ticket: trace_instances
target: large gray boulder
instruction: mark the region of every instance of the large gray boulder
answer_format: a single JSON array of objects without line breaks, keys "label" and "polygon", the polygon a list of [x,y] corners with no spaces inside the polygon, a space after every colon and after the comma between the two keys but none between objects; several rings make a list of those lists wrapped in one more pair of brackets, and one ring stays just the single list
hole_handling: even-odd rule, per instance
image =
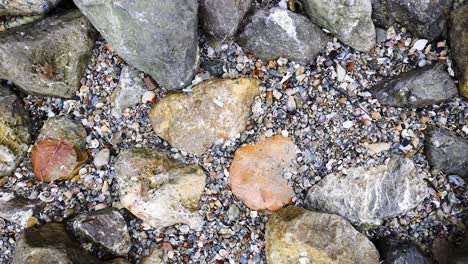
[{"label": "large gray boulder", "polygon": [[371,92],[380,102],[381,104],[399,107],[412,107],[417,108],[424,107],[443,102],[457,95],[458,93],[456,86],[453,80],[447,72],[442,64],[436,64],[407,72],[388,78],[374,88]]},{"label": "large gray boulder", "polygon": [[25,16],[34,15],[38,15],[43,14],[48,12],[56,6],[61,0],[0,0],[0,16],[11,15]]},{"label": "large gray boulder", "polygon": [[0,34],[0,78],[12,81],[23,91],[28,94],[69,98],[73,97],[80,86],[80,80],[88,64],[97,34],[90,22],[78,11],[73,11],[62,15],[56,15],[37,22],[12,29]]},{"label": "large gray boulder", "polygon": [[339,214],[354,224],[373,224],[378,225],[384,220],[391,217],[402,215],[413,209],[423,201],[429,193],[427,185],[411,159],[394,156],[386,164],[371,168],[358,167],[349,169],[344,176],[333,174],[328,175],[321,181],[310,189],[307,195],[306,202],[306,206],[310,209]]},{"label": "large gray boulder", "polygon": [[238,37],[239,44],[246,50],[254,54],[255,56],[264,60],[271,60],[283,57],[303,63],[312,63],[325,45],[327,38],[320,28],[313,24],[310,20],[303,16],[290,11],[277,8],[273,8],[268,10],[259,10],[250,18],[242,33]]},{"label": "large gray boulder", "polygon": [[173,0],[169,1],[157,0],[150,1],[144,0],[129,1],[125,0],[74,0],[75,3],[122,58],[131,65],[151,75],[159,84],[168,89],[178,89],[190,84],[199,66],[199,52],[197,40],[197,28],[198,0]]},{"label": "large gray boulder", "polygon": [[35,225],[37,222],[37,218],[34,217],[34,214],[38,212],[41,206],[41,202],[37,200],[29,200],[16,195],[13,191],[0,187],[0,218],[2,218],[24,227],[29,227]]},{"label": "large gray boulder", "polygon": [[345,0],[303,0],[305,12],[310,18],[316,24],[327,29],[342,42],[360,51],[367,52],[375,45],[375,29],[371,18],[372,8],[371,0],[357,0],[353,1]]}]

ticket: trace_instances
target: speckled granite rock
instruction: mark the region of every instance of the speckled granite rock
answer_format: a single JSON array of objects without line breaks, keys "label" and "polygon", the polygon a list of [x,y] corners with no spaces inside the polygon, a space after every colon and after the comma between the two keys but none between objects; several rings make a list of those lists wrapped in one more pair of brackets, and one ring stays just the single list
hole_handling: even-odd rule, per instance
[{"label": "speckled granite rock", "polygon": [[466,15],[468,12],[468,3],[465,3],[464,5],[451,13],[450,22],[449,35],[450,46],[452,54],[452,60],[453,60],[456,72],[456,76],[459,81],[459,87],[460,95],[468,99],[468,16]]},{"label": "speckled granite rock", "polygon": [[90,59],[97,34],[90,22],[78,11],[73,11],[62,15],[56,15],[37,22],[12,29],[0,34],[0,78],[12,81],[23,91],[28,94],[69,98],[73,97],[80,86],[80,80]]},{"label": "speckled granite rock", "polygon": [[155,227],[165,227],[179,223],[183,223],[188,225],[194,229],[199,230],[203,223],[203,219],[198,213],[198,202],[204,189],[206,176],[199,166],[195,165],[188,165],[180,163],[169,156],[169,153],[158,150],[146,148],[133,148],[122,151],[118,156],[115,163],[116,178],[121,204],[139,218]]},{"label": "speckled granite rock", "polygon": [[377,241],[377,246],[384,262],[384,263],[395,264],[399,263],[404,264],[431,264],[433,263],[429,257],[425,255],[422,251],[416,244],[407,241],[403,241],[393,238],[387,238],[382,238]]},{"label": "speckled granite rock", "polygon": [[122,111],[137,104],[141,102],[141,98],[145,91],[144,86],[144,82],[140,75],[142,73],[134,68],[130,66],[126,66],[122,69],[118,85],[112,94],[111,99],[113,107],[112,106],[111,114],[116,118],[120,118],[122,115]]},{"label": "speckled granite rock", "polygon": [[267,263],[272,264],[306,263],[325,264],[351,264],[358,263],[375,264],[379,263],[379,255],[373,244],[363,235],[356,231],[351,224],[341,217],[337,215],[314,212],[293,206],[289,206],[274,213],[269,220],[266,227],[265,240],[265,250]]},{"label": "speckled granite rock", "polygon": [[41,206],[41,202],[36,200],[29,200],[18,196],[12,191],[5,188],[0,187],[0,218],[2,218],[17,224],[23,227],[29,227],[35,225],[37,222],[37,218],[34,217],[34,214],[38,212]]},{"label": "speckled granite rock", "polygon": [[11,15],[25,16],[34,15],[38,15],[43,14],[48,12],[56,6],[61,0],[0,0],[0,16]]},{"label": "speckled granite rock", "polygon": [[339,214],[354,224],[380,224],[384,219],[404,214],[418,205],[428,196],[429,192],[427,185],[423,179],[423,175],[419,174],[416,167],[411,159],[394,156],[386,164],[370,168],[358,167],[349,169],[346,175],[342,176],[334,174],[328,175],[316,185],[309,189],[306,200],[306,207],[310,209]]},{"label": "speckled granite rock", "polygon": [[208,145],[221,143],[225,140],[231,139],[244,130],[254,97],[259,94],[259,80],[250,78],[242,78],[238,79],[215,79],[204,82],[193,87],[193,92],[191,96],[180,93],[171,94],[164,97],[157,103],[149,113],[149,117],[154,130],[158,136],[169,142],[172,146],[184,151],[194,154],[202,154]]}]

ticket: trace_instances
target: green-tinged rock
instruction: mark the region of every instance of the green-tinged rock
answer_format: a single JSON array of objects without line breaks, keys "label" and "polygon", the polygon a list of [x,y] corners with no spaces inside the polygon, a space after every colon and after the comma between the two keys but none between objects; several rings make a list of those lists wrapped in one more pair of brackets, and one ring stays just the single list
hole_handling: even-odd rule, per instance
[{"label": "green-tinged rock", "polygon": [[34,15],[38,15],[46,13],[53,9],[61,0],[0,0],[0,16],[11,15],[27,16]]},{"label": "green-tinged rock", "polygon": [[467,17],[468,9],[468,2],[461,7],[456,10],[451,14],[450,21],[449,38],[452,57],[454,63],[456,72],[456,76],[459,81],[458,85],[460,93],[460,95],[468,99],[468,15]]}]

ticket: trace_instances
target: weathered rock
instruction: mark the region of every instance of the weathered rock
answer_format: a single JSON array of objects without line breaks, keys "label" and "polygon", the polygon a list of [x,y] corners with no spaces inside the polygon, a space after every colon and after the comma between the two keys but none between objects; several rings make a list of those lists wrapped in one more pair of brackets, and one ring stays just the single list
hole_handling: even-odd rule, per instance
[{"label": "weathered rock", "polygon": [[461,246],[457,246],[451,237],[449,241],[449,239],[441,237],[436,238],[433,242],[431,246],[431,252],[433,257],[436,261],[436,263],[441,264],[464,264],[468,263],[468,229],[465,229],[464,242]]},{"label": "weathered rock", "polygon": [[124,256],[129,252],[131,244],[130,237],[125,220],[121,214],[115,209],[111,208],[107,208],[102,210],[97,211],[87,214],[83,214],[76,217],[72,220],[72,229],[77,237],[82,240],[95,245],[100,249],[117,256]]},{"label": "weathered rock", "polygon": [[379,255],[373,244],[363,235],[356,231],[351,224],[341,217],[337,215],[314,212],[293,206],[288,206],[273,214],[266,226],[265,241],[265,247],[267,263],[274,264],[303,263],[328,264],[347,264],[360,263],[375,264],[379,263]]},{"label": "weathered rock", "polygon": [[200,229],[203,223],[203,219],[198,213],[198,202],[204,189],[206,176],[199,166],[195,165],[189,165],[183,164],[170,157],[168,152],[145,148],[134,148],[125,150],[119,154],[115,163],[116,176],[120,198],[122,205],[139,218],[155,227],[164,227],[180,223],[188,224],[193,229]]},{"label": "weathered rock", "polygon": [[375,44],[375,29],[371,18],[372,8],[371,0],[358,0],[354,1],[342,0],[304,0],[304,10],[313,22],[327,29],[341,41],[346,44],[360,51],[368,52]]},{"label": "weathered rock", "polygon": [[432,168],[443,172],[447,174],[455,174],[467,180],[468,180],[468,139],[458,136],[443,128],[429,128],[426,134],[425,154]]},{"label": "weathered rock", "polygon": [[122,0],[101,0],[97,1],[83,0],[74,0],[74,2],[89,19],[102,35],[125,61],[131,65],[149,74],[161,85],[168,89],[176,89],[189,85],[199,66],[199,55],[197,29],[198,0],[175,0],[169,1],[155,0],[151,1],[141,0],[132,1]]},{"label": "weathered rock", "polygon": [[208,145],[221,143],[225,140],[230,139],[234,137],[245,129],[247,120],[254,97],[259,94],[259,87],[260,81],[252,78],[242,78],[238,79],[216,79],[204,82],[194,87],[192,95],[186,95],[181,93],[171,94],[162,98],[148,114],[154,130],[158,136],[169,142],[172,146],[184,151],[195,154],[202,154]]},{"label": "weathered rock", "polygon": [[140,75],[141,72],[134,68],[129,66],[126,66],[122,69],[118,85],[114,91],[111,97],[112,106],[111,114],[116,118],[120,118],[122,115],[122,111],[137,104],[141,102],[141,98],[145,91],[144,86],[144,82]]},{"label": "weathered rock", "polygon": [[158,249],[160,248],[155,248],[152,252],[151,254],[144,258],[142,264],[162,264],[163,262],[162,258],[163,254],[162,250]]},{"label": "weathered rock", "polygon": [[108,149],[102,149],[95,155],[93,163],[98,169],[109,164],[110,154],[110,150]]},{"label": "weathered rock", "polygon": [[443,102],[457,95],[457,90],[454,82],[442,64],[435,64],[419,69],[414,70],[394,76],[384,81],[379,85],[374,88],[371,92],[382,104],[399,107],[416,107],[414,108],[424,107]]},{"label": "weathered rock", "polygon": [[398,23],[406,28],[416,36],[427,39],[431,41],[439,37],[446,32],[447,26],[447,17],[452,7],[453,0],[372,0],[373,10],[372,16],[377,25],[388,28],[396,23]]},{"label": "weathered rock", "polygon": [[73,97],[80,86],[80,80],[90,59],[97,34],[90,22],[78,11],[73,11],[62,15],[56,15],[37,22],[12,29],[0,34],[0,78],[12,81],[23,91],[28,94],[69,98]]},{"label": "weathered rock", "polygon": [[396,264],[400,263],[402,264],[406,263],[411,264],[432,264],[432,261],[422,251],[416,244],[407,241],[403,241],[393,238],[382,238],[377,242],[377,246],[382,257],[385,263],[391,264],[395,263]]},{"label": "weathered rock", "polygon": [[30,141],[29,128],[29,117],[20,100],[4,86],[0,85],[0,164],[0,177],[11,174],[26,155]]},{"label": "weathered rock", "polygon": [[326,212],[339,214],[354,224],[379,224],[385,219],[404,214],[414,208],[424,200],[428,194],[428,188],[411,159],[393,156],[387,164],[371,168],[358,167],[349,169],[346,176],[341,176],[334,174],[327,175],[323,180],[309,190],[306,204],[308,208]]},{"label": "weathered rock", "polygon": [[56,180],[66,180],[75,175],[78,171],[86,162],[88,158],[86,150],[86,131],[81,124],[65,116],[49,118],[42,128],[39,136],[31,152],[31,160],[34,171],[35,177],[39,180],[46,182],[52,182]]},{"label": "weathered rock", "polygon": [[277,210],[289,203],[294,195],[293,189],[289,186],[287,181],[283,176],[286,172],[292,168],[296,155],[296,147],[290,138],[279,136],[274,137],[259,141],[254,145],[247,145],[237,149],[229,170],[229,185],[234,195],[239,199],[248,207],[254,210]]},{"label": "weathered rock", "polygon": [[259,10],[250,18],[242,33],[238,37],[239,44],[246,50],[254,54],[255,56],[264,60],[272,60],[282,56],[302,63],[312,63],[326,43],[327,37],[318,26],[314,25],[310,20],[303,16],[290,11],[279,8],[273,8],[268,10]]},{"label": "weathered rock", "polygon": [[459,86],[460,95],[468,99],[468,16],[466,15],[468,12],[468,3],[464,5],[451,13],[450,19],[449,38],[452,55],[452,59],[454,63],[457,77],[459,81],[458,87]]},{"label": "weathered rock", "polygon": [[201,0],[199,9],[200,13],[199,15],[201,24],[205,31],[217,39],[222,40],[229,38],[235,35],[244,17],[251,7],[252,0]]},{"label": "weathered rock", "polygon": [[10,15],[21,16],[40,15],[48,12],[56,6],[61,0],[4,0],[0,0],[0,16]]},{"label": "weathered rock", "polygon": [[30,200],[17,196],[14,192],[0,187],[0,218],[2,218],[17,224],[23,227],[29,227],[34,225],[38,222],[34,215],[40,209],[41,203],[40,201]]}]

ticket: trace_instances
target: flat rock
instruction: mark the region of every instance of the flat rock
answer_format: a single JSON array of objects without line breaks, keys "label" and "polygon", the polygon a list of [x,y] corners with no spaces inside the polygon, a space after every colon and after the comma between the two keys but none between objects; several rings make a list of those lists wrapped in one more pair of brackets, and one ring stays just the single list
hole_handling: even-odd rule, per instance
[{"label": "flat rock", "polygon": [[199,18],[204,31],[219,40],[224,40],[235,35],[244,17],[251,7],[252,3],[252,0],[201,0],[199,3]]},{"label": "flat rock", "polygon": [[62,15],[57,15],[0,33],[0,78],[12,81],[24,92],[28,94],[69,98],[73,97],[80,86],[80,81],[91,57],[97,34],[90,22],[78,11],[73,11]]},{"label": "flat rock", "polygon": [[441,63],[414,70],[391,77],[376,86],[371,92],[380,102],[381,104],[399,107],[409,107],[418,108],[440,103],[450,99],[458,94],[457,89],[454,82]]},{"label": "flat rock", "polygon": [[418,264],[432,264],[433,262],[422,251],[416,244],[407,241],[403,241],[393,238],[385,237],[387,238],[382,238],[377,241],[377,246],[384,262],[384,263],[395,264],[399,263]]},{"label": "flat rock", "polygon": [[0,0],[0,16],[12,15],[17,16],[23,16],[40,15],[48,12],[56,6],[61,0],[4,0]]},{"label": "flat rock", "polygon": [[459,87],[460,95],[468,99],[468,16],[466,15],[468,12],[468,3],[465,3],[464,5],[451,13],[450,20],[450,28],[448,36],[449,36],[450,46],[452,54],[451,58],[453,60],[456,72],[456,75],[459,81]]},{"label": "flat rock", "polygon": [[34,217],[34,214],[38,212],[41,206],[41,202],[36,200],[32,200],[26,199],[16,195],[13,191],[8,190],[5,188],[0,187],[0,218],[4,219],[19,225],[23,227],[29,227],[35,225],[37,222],[37,218]]},{"label": "flat rock", "polygon": [[245,129],[249,113],[255,96],[259,94],[259,87],[260,81],[252,78],[241,78],[239,79],[217,79],[206,81],[193,87],[192,95],[188,95],[180,93],[171,94],[164,97],[157,103],[149,113],[149,117],[153,128],[157,135],[167,141],[174,147],[187,152],[200,155],[204,152],[209,145],[222,143],[226,140],[234,138],[239,133]]},{"label": "flat rock", "polygon": [[88,158],[86,150],[86,131],[81,124],[65,116],[50,117],[45,123],[41,129],[40,134],[31,152],[31,160],[35,176],[38,180],[46,182],[52,182],[56,180],[66,180],[75,175],[78,171],[86,162]]},{"label": "flat rock", "polygon": [[328,38],[319,27],[315,25],[307,18],[288,10],[284,10],[280,8],[274,8],[267,10],[258,10],[249,20],[243,31],[238,38],[239,44],[246,50],[252,53],[257,57],[267,61],[276,59],[279,57],[284,57],[302,63],[313,63],[315,59],[326,43]]},{"label": "flat rock", "polygon": [[341,217],[337,215],[309,211],[295,206],[289,206],[274,213],[269,220],[266,227],[265,240],[265,250],[267,263],[274,264],[304,263],[327,264],[352,264],[356,263],[379,264],[379,254],[374,246],[366,237],[355,230],[351,224]]},{"label": "flat rock", "polygon": [[112,108],[111,113],[115,118],[119,118],[122,116],[122,112],[126,109],[136,105],[141,102],[141,99],[145,91],[144,82],[140,75],[142,73],[134,68],[130,66],[124,66],[122,69],[118,85],[111,95],[111,100]]},{"label": "flat rock", "polygon": [[234,195],[239,199],[248,207],[254,210],[269,210],[274,211],[279,209],[290,202],[294,194],[292,187],[288,185],[288,181],[282,176],[293,167],[293,163],[296,157],[296,147],[292,140],[286,137],[278,136],[259,141],[254,145],[249,145],[243,146],[236,150],[235,155],[229,170],[229,185]]},{"label": "flat rock", "polygon": [[30,136],[29,132],[30,128],[30,120],[28,114],[19,98],[8,90],[8,88],[3,86],[0,83],[0,161],[0,177],[11,174],[26,155],[30,141]]},{"label": "flat rock", "polygon": [[180,223],[186,224],[194,229],[199,230],[203,223],[203,219],[198,213],[198,202],[204,189],[206,176],[200,167],[196,165],[188,165],[180,163],[169,156],[169,153],[158,150],[146,148],[133,148],[122,151],[118,156],[115,163],[116,177],[121,204],[136,216],[154,227],[165,227]]},{"label": "flat rock", "polygon": [[414,208],[422,202],[429,194],[427,185],[423,179],[423,175],[419,174],[417,169],[411,159],[394,156],[386,164],[370,168],[358,167],[349,169],[346,174],[342,176],[335,174],[328,175],[316,185],[309,189],[306,200],[306,207],[325,212],[339,214],[354,224],[373,224],[377,225],[387,218],[403,215]]},{"label": "flat rock", "polygon": [[366,52],[374,47],[376,38],[374,25],[371,18],[372,8],[371,0],[358,0],[354,1],[342,0],[303,0],[305,12],[313,22],[322,27],[326,28],[342,42],[360,51]]},{"label": "flat rock", "polygon": [[149,1],[145,0],[128,1],[124,0],[74,0],[74,2],[121,57],[129,64],[151,75],[159,84],[168,89],[178,89],[190,84],[199,66],[199,54],[197,28],[198,0],[174,0],[170,1],[158,0]]}]

